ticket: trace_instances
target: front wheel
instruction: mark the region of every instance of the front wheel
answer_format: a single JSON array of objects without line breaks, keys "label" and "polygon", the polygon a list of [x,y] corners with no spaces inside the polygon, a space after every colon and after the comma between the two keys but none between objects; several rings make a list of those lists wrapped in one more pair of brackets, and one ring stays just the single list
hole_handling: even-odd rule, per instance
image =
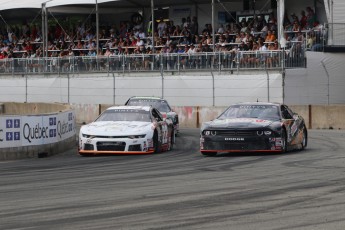
[{"label": "front wheel", "polygon": [[175,141],[175,133],[174,128],[171,133],[169,144],[169,148],[168,149],[169,151],[173,149]]},{"label": "front wheel", "polygon": [[284,130],[282,130],[281,138],[281,142],[282,148],[281,153],[283,153],[287,152],[287,142],[286,131]]},{"label": "front wheel", "polygon": [[201,151],[201,154],[205,156],[211,156],[209,157],[213,156],[216,156],[217,154],[217,152],[211,152]]}]

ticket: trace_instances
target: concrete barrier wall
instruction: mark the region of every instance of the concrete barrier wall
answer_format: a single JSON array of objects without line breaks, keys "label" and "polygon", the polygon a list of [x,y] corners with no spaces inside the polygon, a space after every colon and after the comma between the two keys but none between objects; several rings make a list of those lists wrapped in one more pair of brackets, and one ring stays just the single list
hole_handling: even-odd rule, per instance
[{"label": "concrete barrier wall", "polygon": [[76,146],[76,116],[74,111],[71,106],[66,104],[44,103],[9,103],[0,103],[0,160],[9,160],[34,157],[44,157],[49,156],[66,151]]},{"label": "concrete barrier wall", "polygon": [[0,115],[34,115],[41,114],[54,113],[64,111],[70,109],[70,105],[66,104],[56,103],[29,103],[7,102],[2,102],[4,103],[0,103]]},{"label": "concrete barrier wall", "polygon": [[[299,105],[295,106],[291,104],[290,109],[304,117],[308,129],[345,129],[345,119],[342,118],[345,113],[345,106],[341,105],[304,105],[306,106]],[[214,119],[224,111],[228,107],[212,107],[178,106],[173,107],[173,109],[179,116],[180,126],[182,128],[199,128],[202,122],[208,121]],[[77,115],[76,119],[77,123],[87,123],[91,122],[103,111],[112,105],[75,105],[74,108]]]}]

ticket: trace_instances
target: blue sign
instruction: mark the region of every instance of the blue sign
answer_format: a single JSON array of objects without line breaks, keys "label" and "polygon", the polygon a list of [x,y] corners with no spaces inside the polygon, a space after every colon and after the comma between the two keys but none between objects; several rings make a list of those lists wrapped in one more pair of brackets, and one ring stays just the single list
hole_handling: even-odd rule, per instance
[{"label": "blue sign", "polygon": [[49,125],[52,126],[56,125],[56,117],[52,117],[54,118],[49,118]]},{"label": "blue sign", "polygon": [[14,128],[20,128],[20,119],[14,119]]},{"label": "blue sign", "polygon": [[15,141],[19,141],[20,139],[20,132],[14,132],[14,139]]},{"label": "blue sign", "polygon": [[11,119],[7,119],[6,122],[6,128],[12,128],[13,126],[13,120]]},{"label": "blue sign", "polygon": [[11,132],[6,132],[6,141],[13,141],[13,133]]},{"label": "blue sign", "polygon": [[50,129],[49,132],[49,137],[56,137],[56,136],[57,132],[56,134],[56,129]]}]

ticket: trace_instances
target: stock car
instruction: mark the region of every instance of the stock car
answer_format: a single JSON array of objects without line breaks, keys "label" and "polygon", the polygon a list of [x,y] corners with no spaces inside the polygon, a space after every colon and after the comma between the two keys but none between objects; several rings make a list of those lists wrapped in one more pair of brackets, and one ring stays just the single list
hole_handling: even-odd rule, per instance
[{"label": "stock car", "polygon": [[142,106],[146,105],[150,105],[158,109],[164,117],[170,118],[173,122],[176,135],[177,134],[179,133],[179,119],[177,113],[173,111],[169,104],[168,104],[167,100],[164,99],[159,97],[154,97],[136,96],[132,96],[134,97],[129,98],[125,104],[126,105],[138,105]]},{"label": "stock car", "polygon": [[175,135],[172,121],[163,117],[157,109],[150,106],[114,106],[105,110],[94,122],[82,126],[80,130],[79,137],[78,151],[81,156],[90,155],[125,154],[143,154],[156,153],[171,150],[173,147],[175,140]]},{"label": "stock car", "polygon": [[279,152],[283,153],[295,149],[305,149],[308,142],[308,132],[303,117],[294,112],[284,104],[276,103],[262,103],[258,102],[252,103],[247,103],[233,104],[214,120],[203,123],[200,132],[200,153],[206,156],[214,156],[220,152]]}]

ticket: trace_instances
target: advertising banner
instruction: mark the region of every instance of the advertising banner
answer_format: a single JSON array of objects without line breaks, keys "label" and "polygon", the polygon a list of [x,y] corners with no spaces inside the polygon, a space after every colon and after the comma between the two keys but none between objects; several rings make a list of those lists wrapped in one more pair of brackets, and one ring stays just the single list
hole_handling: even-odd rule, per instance
[{"label": "advertising banner", "polygon": [[40,145],[49,144],[61,141],[69,138],[76,135],[75,119],[75,115],[74,111],[70,111],[62,113],[56,114],[42,115],[20,116],[0,116],[0,148],[17,147],[23,146]]}]

